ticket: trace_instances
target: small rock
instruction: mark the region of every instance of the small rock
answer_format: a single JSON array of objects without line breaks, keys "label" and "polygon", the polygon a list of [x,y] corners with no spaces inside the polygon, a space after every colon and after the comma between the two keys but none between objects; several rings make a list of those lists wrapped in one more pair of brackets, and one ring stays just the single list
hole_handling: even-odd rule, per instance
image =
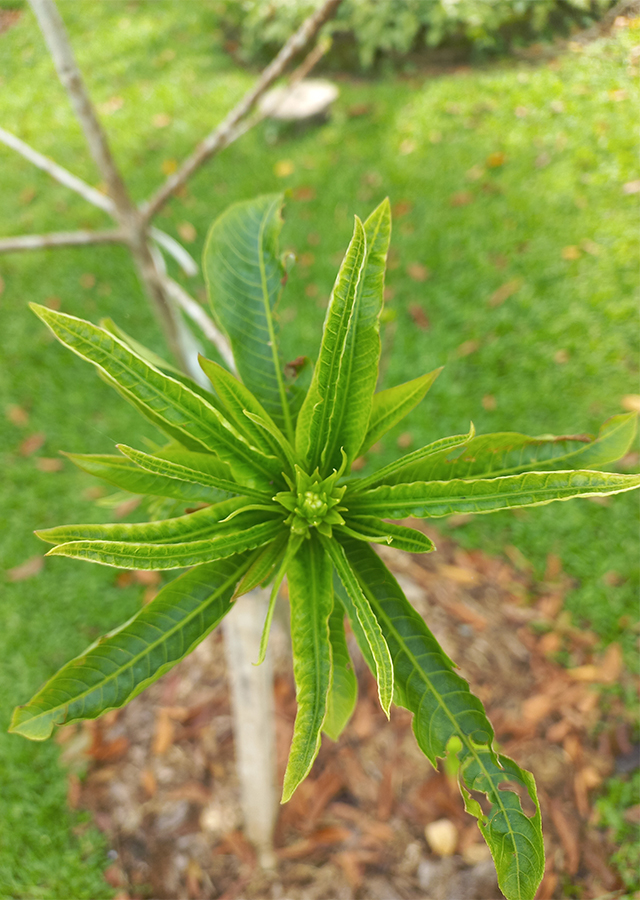
[{"label": "small rock", "polygon": [[441,819],[428,824],[425,828],[425,837],[432,851],[437,855],[441,857],[445,857],[452,856],[455,851],[458,839],[458,834],[457,829],[453,822],[447,819]]},{"label": "small rock", "polygon": [[326,80],[316,79],[305,79],[290,88],[285,86],[272,89],[265,94],[259,102],[260,111],[271,118],[283,121],[299,121],[326,114],[332,104],[339,94],[338,88],[332,83]]}]

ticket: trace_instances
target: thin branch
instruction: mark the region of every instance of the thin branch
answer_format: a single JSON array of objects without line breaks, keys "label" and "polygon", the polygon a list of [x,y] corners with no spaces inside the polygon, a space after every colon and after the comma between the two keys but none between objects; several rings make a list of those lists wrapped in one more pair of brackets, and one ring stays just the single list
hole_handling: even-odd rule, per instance
[{"label": "thin branch", "polygon": [[[288,40],[274,59],[265,69],[255,84],[227,116],[196,148],[177,171],[168,178],[160,188],[141,209],[145,221],[149,221],[167,201],[175,190],[186,182],[196,170],[213,155],[231,143],[239,123],[249,112],[255,103],[283,72],[293,57],[308,44],[325,21],[334,14],[341,0],[325,0],[321,7],[305,21],[299,29]],[[31,0],[32,4],[43,0]]]},{"label": "thin branch", "polygon": [[126,237],[121,230],[114,229],[106,231],[81,231],[53,233],[42,235],[28,235],[11,237],[0,240],[0,253],[17,251],[34,250],[59,246],[84,245],[102,243],[126,243]]},{"label": "thin branch", "polygon": [[100,208],[109,214],[114,215],[115,208],[112,200],[52,160],[38,152],[16,136],[0,127],[0,141],[17,152],[26,159],[40,169],[48,173],[52,178],[81,196],[91,204]]},{"label": "thin branch", "polygon": [[167,277],[164,283],[166,290],[179,306],[199,327],[206,338],[215,346],[232,373],[238,374],[231,348],[227,340],[197,301],[192,298],[178,283]]}]

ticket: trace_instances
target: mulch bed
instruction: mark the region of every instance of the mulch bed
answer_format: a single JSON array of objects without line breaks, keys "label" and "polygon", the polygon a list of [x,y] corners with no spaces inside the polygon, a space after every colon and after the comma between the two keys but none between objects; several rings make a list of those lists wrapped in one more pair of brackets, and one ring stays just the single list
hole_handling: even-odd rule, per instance
[{"label": "mulch bed", "polygon": [[[69,774],[70,806],[87,808],[110,842],[113,861],[104,875],[122,900],[144,898],[335,900],[489,900],[500,897],[493,866],[474,819],[466,814],[452,773],[433,769],[417,748],[411,729],[411,715],[395,707],[388,723],[378,706],[376,685],[355,651],[361,698],[351,722],[337,744],[326,738],[309,778],[281,810],[276,833],[277,872],[264,873],[243,834],[235,773],[232,725],[221,635],[214,633],[188,658],[123,709],[94,722],[68,726],[57,733]],[[548,869],[538,896],[542,900],[570,894],[588,900],[621,891],[622,885],[609,861],[613,850],[592,806],[593,791],[632,753],[630,716],[609,686],[628,678],[617,643],[599,655],[594,633],[573,627],[562,603],[570,583],[557,558],[550,556],[544,581],[535,583],[529,564],[515,548],[507,548],[507,559],[463,551],[428,527],[439,551],[429,556],[412,556],[387,548],[380,551],[410,599],[485,704],[502,751],[535,773],[543,814]],[[295,693],[288,660],[283,656],[276,663],[276,704],[279,776],[284,772],[295,712]],[[571,661],[568,669],[557,663],[558,654]]]}]

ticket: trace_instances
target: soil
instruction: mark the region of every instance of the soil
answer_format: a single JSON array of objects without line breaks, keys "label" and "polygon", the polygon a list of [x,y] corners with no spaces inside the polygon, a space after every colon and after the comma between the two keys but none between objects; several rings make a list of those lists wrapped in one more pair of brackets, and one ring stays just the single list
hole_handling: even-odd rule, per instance
[{"label": "soil", "polygon": [[[121,898],[320,900],[489,900],[500,897],[494,867],[474,819],[464,812],[454,773],[433,769],[416,746],[409,712],[394,707],[389,723],[378,706],[376,686],[355,648],[353,655],[361,692],[354,716],[337,744],[325,737],[312,773],[280,813],[276,833],[277,871],[264,873],[243,833],[234,768],[234,748],[222,636],[214,633],[190,656],[123,709],[94,722],[67,726],[57,734],[69,772],[69,803],[89,810],[113,848],[105,876]],[[562,601],[571,583],[556,557],[550,556],[544,580],[535,583],[530,564],[516,548],[507,548],[507,558],[492,558],[478,551],[466,552],[428,528],[439,549],[434,555],[413,556],[387,548],[380,551],[408,596],[487,708],[500,749],[535,774],[542,808],[547,869],[538,900],[565,896],[565,888],[584,899],[618,896],[623,886],[609,860],[614,849],[599,823],[592,799],[603,780],[633,756],[630,716],[611,687],[632,677],[623,670],[620,646],[612,644],[601,654],[595,633],[573,627]],[[282,780],[295,716],[295,692],[285,642],[281,637],[275,687],[278,740],[278,775]]]}]

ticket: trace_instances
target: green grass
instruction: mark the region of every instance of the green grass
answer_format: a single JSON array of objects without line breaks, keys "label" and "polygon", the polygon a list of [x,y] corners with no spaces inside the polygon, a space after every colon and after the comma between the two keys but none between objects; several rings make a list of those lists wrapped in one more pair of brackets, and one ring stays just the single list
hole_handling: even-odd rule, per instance
[{"label": "green grass", "polygon": [[[198,173],[185,196],[174,200],[156,223],[174,235],[183,222],[194,224],[198,238],[188,248],[198,259],[209,222],[232,201],[283,188],[314,188],[316,199],[289,201],[283,242],[300,254],[283,299],[285,354],[316,354],[326,299],[352,227],[352,213],[364,215],[385,195],[412,206],[395,219],[389,301],[383,331],[383,387],[447,364],[427,399],[404,425],[414,445],[467,429],[472,418],[478,431],[519,430],[530,434],[595,431],[603,419],[621,411],[621,396],[637,392],[638,332],[635,323],[637,197],[622,194],[622,184],[640,177],[634,150],[634,87],[626,69],[629,48],[638,42],[638,31],[621,33],[553,66],[529,67],[507,63],[481,71],[430,79],[344,82],[330,124],[305,131],[259,127]],[[54,457],[61,450],[110,453],[116,441],[139,442],[154,432],[80,361],[52,341],[25,304],[58,296],[63,310],[95,320],[106,314],[156,350],[163,346],[124,249],[106,246],[3,256],[1,410],[14,403],[30,412],[27,426],[4,421],[0,436],[2,458],[0,568],[8,569],[43,551],[31,530],[60,523],[111,517],[84,495],[92,480],[65,463],[63,472],[43,474],[34,464],[38,456]],[[55,744],[34,745],[5,732],[13,702],[23,702],[68,658],[139,608],[139,590],[117,588],[112,570],[51,558],[37,578],[2,585],[0,647],[0,898],[102,898],[113,894],[101,877],[107,849],[99,834],[66,810],[64,777]],[[160,182],[166,161],[181,158],[251,84],[253,76],[229,64],[211,14],[203,4],[97,4],[78,0],[60,3],[96,103],[111,102],[103,119],[135,198],[142,199]],[[505,544],[515,544],[542,574],[547,553],[557,553],[577,585],[566,600],[578,623],[594,628],[604,641],[621,640],[631,660],[634,635],[623,631],[621,616],[634,616],[638,582],[637,499],[624,494],[605,507],[582,499],[516,514],[482,516],[454,532],[460,542],[498,553]],[[29,12],[0,39],[1,124],[92,183],[100,182]],[[5,235],[108,225],[103,215],[0,146],[0,232]],[[487,302],[498,286],[521,278],[521,288],[496,309]],[[22,457],[18,449],[25,436],[41,430],[47,441],[33,456]],[[563,260],[563,247],[595,241],[600,253]],[[430,280],[416,283],[406,271],[413,262],[430,268]],[[408,310],[420,304],[432,327],[419,330]],[[381,464],[397,452],[395,433],[383,441]],[[294,166],[289,177],[277,177],[275,166],[286,159]],[[464,190],[472,196],[468,205],[451,205],[451,196]],[[486,170],[487,156],[503,152],[505,164]],[[154,128],[153,116],[170,114],[170,126]],[[476,341],[476,352],[460,357],[457,347]],[[465,175],[476,166],[485,169],[475,181]],[[197,277],[186,285],[197,294],[203,282]],[[351,116],[354,107],[366,105],[366,115]],[[486,396],[495,398],[495,409],[483,408]],[[619,89],[628,91],[627,99],[611,99]],[[617,571],[617,585],[602,576]]]}]

